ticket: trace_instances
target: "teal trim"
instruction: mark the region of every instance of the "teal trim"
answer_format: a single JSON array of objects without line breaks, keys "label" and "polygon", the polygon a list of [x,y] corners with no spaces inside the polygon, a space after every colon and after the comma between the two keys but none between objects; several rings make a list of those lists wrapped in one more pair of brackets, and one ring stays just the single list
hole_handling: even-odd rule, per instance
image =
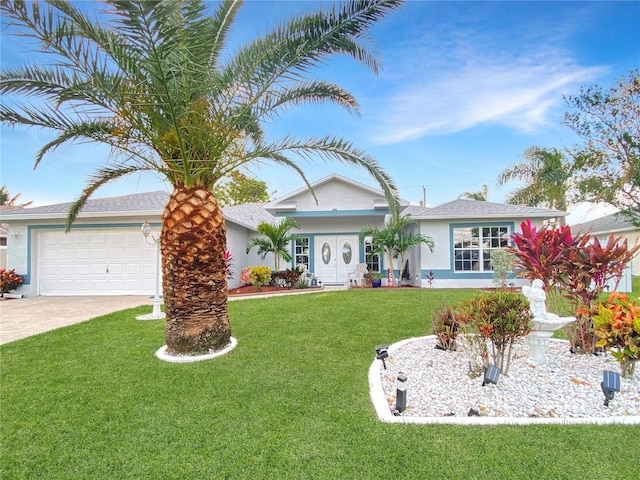
[{"label": "teal trim", "polygon": [[334,210],[312,211],[303,211],[281,212],[276,212],[275,217],[316,217],[339,216],[383,216],[389,213],[389,209],[351,210],[342,210],[332,209]]},{"label": "teal trim", "polygon": [[[447,280],[458,279],[467,279],[472,278],[489,279],[493,278],[493,272],[477,272],[473,271],[463,272],[455,272],[455,255],[453,230],[457,228],[471,228],[494,227],[509,227],[512,234],[515,230],[515,222],[473,222],[469,223],[449,223],[449,270],[433,270],[435,278],[441,278]],[[421,273],[421,278],[426,278],[431,270],[423,269]]]},{"label": "teal trim", "polygon": [[[25,274],[21,274],[25,279],[24,285],[30,285],[32,266],[32,257],[33,235],[34,232],[40,230],[65,230],[65,224],[47,224],[45,225],[31,225],[27,226],[27,271]],[[71,230],[93,229],[102,228],[127,228],[136,227],[141,228],[141,223],[106,223],[82,224],[72,225]],[[161,222],[150,222],[151,227],[161,227]]]}]

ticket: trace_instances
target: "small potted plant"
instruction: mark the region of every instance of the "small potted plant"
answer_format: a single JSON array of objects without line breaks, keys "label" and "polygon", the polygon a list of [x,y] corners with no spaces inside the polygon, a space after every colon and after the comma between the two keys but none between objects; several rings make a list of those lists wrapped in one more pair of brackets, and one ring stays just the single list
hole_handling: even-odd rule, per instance
[{"label": "small potted plant", "polygon": [[382,273],[378,272],[372,272],[371,275],[371,284],[372,288],[377,288],[381,287],[384,276]]}]

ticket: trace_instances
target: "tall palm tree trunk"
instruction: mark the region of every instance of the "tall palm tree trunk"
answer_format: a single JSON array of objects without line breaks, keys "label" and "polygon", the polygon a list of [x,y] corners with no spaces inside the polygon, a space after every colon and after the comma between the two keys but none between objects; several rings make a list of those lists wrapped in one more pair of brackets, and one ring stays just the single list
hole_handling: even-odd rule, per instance
[{"label": "tall palm tree trunk", "polygon": [[164,302],[166,315],[166,334],[167,354],[201,354],[220,350],[230,343],[231,332],[227,308],[227,289],[225,256],[226,246],[226,228],[222,212],[214,195],[208,189],[198,186],[190,188],[176,185],[163,214],[161,240]]}]

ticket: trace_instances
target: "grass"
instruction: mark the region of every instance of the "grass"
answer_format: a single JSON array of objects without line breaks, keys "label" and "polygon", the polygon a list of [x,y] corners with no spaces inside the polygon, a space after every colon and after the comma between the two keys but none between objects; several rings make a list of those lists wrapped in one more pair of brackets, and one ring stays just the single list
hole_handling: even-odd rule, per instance
[{"label": "grass", "polygon": [[430,311],[445,299],[451,304],[469,295],[469,291],[387,289],[336,292],[235,302],[229,304],[233,333],[240,343],[229,355],[206,362],[179,365],[161,362],[152,355],[163,341],[163,322],[134,320],[147,307],[120,312],[1,346],[0,477],[10,479],[101,479],[105,478],[220,479],[370,479],[375,477],[500,479],[523,478],[633,478],[637,475],[638,427],[625,426],[511,426],[471,427],[436,425],[391,425],[378,422],[369,398],[367,374],[377,344],[430,334]]}]

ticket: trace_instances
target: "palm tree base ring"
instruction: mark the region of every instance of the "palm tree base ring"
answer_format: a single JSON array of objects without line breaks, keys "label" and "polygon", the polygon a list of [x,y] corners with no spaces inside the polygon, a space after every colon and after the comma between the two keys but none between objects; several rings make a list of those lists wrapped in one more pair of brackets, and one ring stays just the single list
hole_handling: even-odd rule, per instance
[{"label": "palm tree base ring", "polygon": [[165,345],[156,351],[155,356],[162,360],[173,363],[190,363],[212,359],[227,354],[235,348],[237,344],[237,339],[233,337],[230,337],[230,343],[224,348],[216,352],[198,355],[170,355],[166,353],[167,345]]}]

